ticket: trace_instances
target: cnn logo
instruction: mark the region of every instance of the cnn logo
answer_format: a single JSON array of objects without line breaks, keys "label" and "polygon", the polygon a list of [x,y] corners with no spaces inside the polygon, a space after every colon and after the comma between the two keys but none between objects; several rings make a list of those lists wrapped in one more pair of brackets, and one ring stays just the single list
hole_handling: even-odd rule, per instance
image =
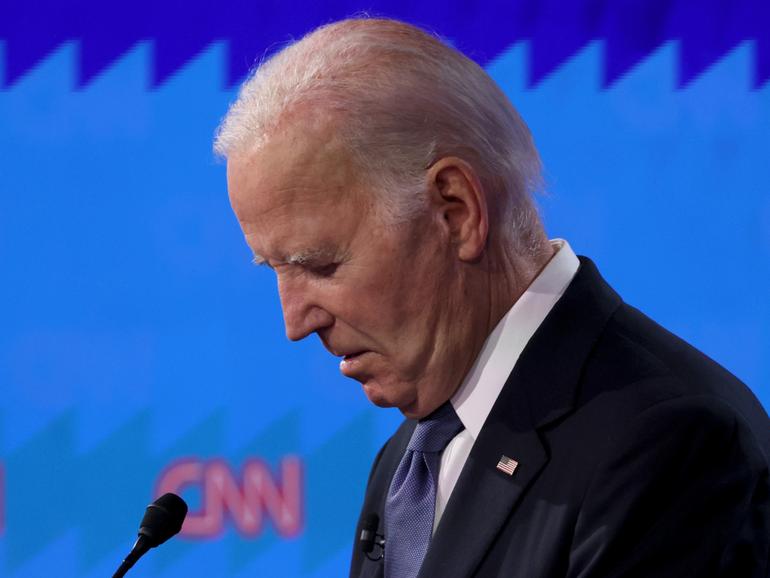
[{"label": "cnn logo", "polygon": [[242,464],[240,475],[223,459],[210,459],[186,458],[175,461],[164,472],[158,481],[156,494],[161,495],[167,492],[180,494],[186,490],[197,489],[202,497],[199,511],[189,513],[180,532],[182,536],[199,539],[216,537],[223,532],[227,520],[231,520],[237,531],[245,537],[254,538],[263,532],[266,521],[270,522],[278,535],[287,538],[295,537],[301,531],[304,521],[303,465],[298,456],[288,455],[280,460],[275,474],[263,459],[250,458]]}]

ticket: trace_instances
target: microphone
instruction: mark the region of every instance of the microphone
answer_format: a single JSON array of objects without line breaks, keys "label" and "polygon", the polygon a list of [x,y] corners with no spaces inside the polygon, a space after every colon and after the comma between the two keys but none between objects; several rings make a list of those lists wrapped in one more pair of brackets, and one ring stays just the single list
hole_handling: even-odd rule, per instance
[{"label": "microphone", "polygon": [[166,493],[148,506],[141,522],[137,540],[132,549],[113,576],[113,578],[122,578],[131,567],[150,549],[163,543],[180,531],[185,517],[188,511],[187,505],[183,499],[174,493]]},{"label": "microphone", "polygon": [[377,513],[371,512],[373,513],[368,514],[363,523],[359,540],[360,548],[365,554],[369,554],[373,550],[376,537],[376,532],[379,522],[379,517]]},{"label": "microphone", "polygon": [[[379,522],[379,517],[377,513],[372,512],[367,515],[362,524],[359,540],[359,547],[366,557],[373,561],[377,561],[383,558],[384,554],[385,541],[383,536],[377,533]],[[374,559],[371,555],[375,545],[381,548],[380,555]]]}]

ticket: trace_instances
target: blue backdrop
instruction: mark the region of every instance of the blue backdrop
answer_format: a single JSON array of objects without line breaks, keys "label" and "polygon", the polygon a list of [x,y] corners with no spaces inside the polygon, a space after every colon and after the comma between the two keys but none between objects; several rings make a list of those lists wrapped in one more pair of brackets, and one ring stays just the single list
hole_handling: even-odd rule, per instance
[{"label": "blue backdrop", "polygon": [[258,57],[319,24],[363,10],[399,17],[434,29],[487,68],[528,121],[546,165],[547,192],[540,201],[550,236],[566,237],[578,252],[592,257],[622,296],[738,374],[770,408],[770,5],[759,0],[615,2],[536,0],[501,2],[423,2],[415,9],[402,2],[167,2],[159,6],[146,0],[124,4],[84,1],[0,4],[0,513],[0,576],[102,577],[110,575],[129,548],[144,507],[160,490],[179,489],[193,508],[182,536],[143,559],[131,574],[156,577],[345,576],[356,515],[372,456],[400,420],[397,412],[371,408],[356,383],[340,377],[336,361],[313,339],[295,345],[286,342],[272,273],[255,268],[227,202],[224,167],[210,153],[213,132],[248,68]]}]

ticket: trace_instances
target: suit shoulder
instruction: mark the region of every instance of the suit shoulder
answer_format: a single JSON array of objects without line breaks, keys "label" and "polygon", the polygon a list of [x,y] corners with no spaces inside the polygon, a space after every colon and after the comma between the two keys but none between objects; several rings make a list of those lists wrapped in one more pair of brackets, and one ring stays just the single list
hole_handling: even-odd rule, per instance
[{"label": "suit shoulder", "polygon": [[587,360],[578,390],[577,406],[581,409],[591,409],[588,413],[599,413],[622,429],[624,423],[652,407],[662,403],[661,409],[703,416],[705,412],[713,415],[732,416],[741,421],[770,459],[770,420],[759,401],[745,384],[707,356],[628,305],[623,305],[614,314]]}]

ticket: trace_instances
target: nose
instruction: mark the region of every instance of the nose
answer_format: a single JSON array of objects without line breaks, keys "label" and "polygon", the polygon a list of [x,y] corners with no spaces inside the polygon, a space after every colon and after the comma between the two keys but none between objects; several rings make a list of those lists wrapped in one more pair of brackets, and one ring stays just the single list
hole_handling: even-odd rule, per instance
[{"label": "nose", "polygon": [[278,276],[278,288],[284,320],[286,336],[290,341],[298,341],[317,331],[333,324],[334,318],[321,304],[318,296],[314,295],[310,287],[301,281]]}]

